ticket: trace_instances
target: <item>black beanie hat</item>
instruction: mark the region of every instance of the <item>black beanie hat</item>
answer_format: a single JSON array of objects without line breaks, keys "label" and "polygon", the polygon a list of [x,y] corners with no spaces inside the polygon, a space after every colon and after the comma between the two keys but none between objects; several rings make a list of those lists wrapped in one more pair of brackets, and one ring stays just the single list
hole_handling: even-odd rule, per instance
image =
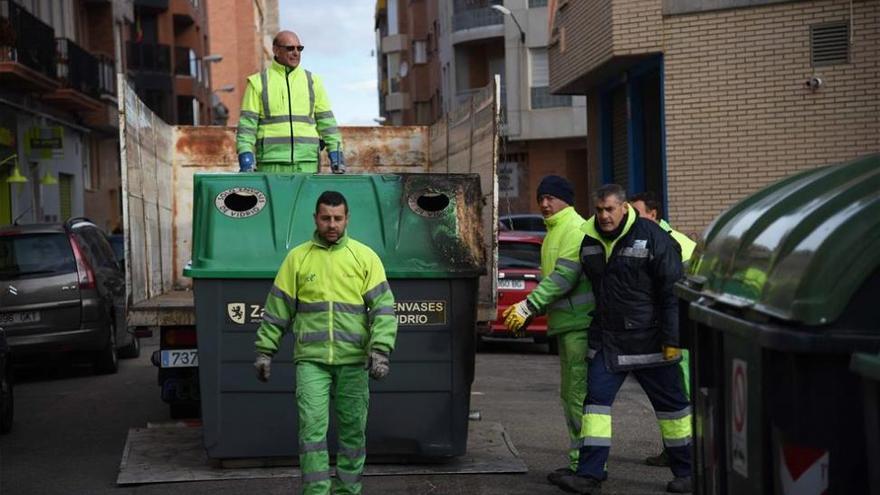
[{"label": "black beanie hat", "polygon": [[572,184],[566,179],[562,177],[554,175],[548,175],[543,178],[537,190],[537,199],[546,194],[551,195],[565,202],[569,205],[574,205],[574,194]]}]

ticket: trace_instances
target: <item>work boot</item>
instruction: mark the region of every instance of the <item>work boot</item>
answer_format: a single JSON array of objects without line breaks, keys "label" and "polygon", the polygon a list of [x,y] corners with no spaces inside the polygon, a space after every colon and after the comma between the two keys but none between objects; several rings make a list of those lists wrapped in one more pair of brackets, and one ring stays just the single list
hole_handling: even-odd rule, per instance
[{"label": "work boot", "polygon": [[556,483],[558,487],[565,491],[582,495],[599,495],[601,492],[601,481],[593,478],[579,476],[575,474],[561,475]]},{"label": "work boot", "polygon": [[670,493],[692,493],[692,477],[676,477],[667,484],[666,491]]},{"label": "work boot", "polygon": [[547,475],[547,480],[552,484],[558,486],[558,482],[559,478],[565,475],[572,475],[575,473],[569,467],[560,468],[555,470]]},{"label": "work boot", "polygon": [[665,450],[659,454],[655,456],[650,456],[645,459],[645,463],[650,466],[659,467],[669,467],[669,460]]}]

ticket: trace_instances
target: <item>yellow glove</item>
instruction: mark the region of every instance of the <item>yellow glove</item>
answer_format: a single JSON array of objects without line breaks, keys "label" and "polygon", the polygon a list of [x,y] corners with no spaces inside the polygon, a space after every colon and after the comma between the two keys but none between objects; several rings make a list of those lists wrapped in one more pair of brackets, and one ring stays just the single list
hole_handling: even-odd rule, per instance
[{"label": "yellow glove", "polygon": [[681,349],[677,347],[667,346],[663,345],[662,348],[663,355],[665,360],[675,360],[681,358]]},{"label": "yellow glove", "polygon": [[513,333],[515,337],[520,337],[524,336],[525,329],[533,316],[533,312],[527,300],[523,300],[510,306],[503,312],[504,322],[508,330]]}]

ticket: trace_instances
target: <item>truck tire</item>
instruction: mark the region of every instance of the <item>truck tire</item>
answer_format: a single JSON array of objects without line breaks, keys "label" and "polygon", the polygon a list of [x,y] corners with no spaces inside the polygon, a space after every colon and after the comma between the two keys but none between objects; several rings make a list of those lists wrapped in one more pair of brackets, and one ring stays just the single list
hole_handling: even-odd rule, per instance
[{"label": "truck tire", "polygon": [[557,337],[552,336],[547,338],[548,350],[549,355],[559,355],[559,350]]},{"label": "truck tire", "polygon": [[127,345],[119,349],[118,354],[119,358],[126,358],[126,359],[139,357],[141,348],[140,347],[139,338],[132,333],[132,341]]}]

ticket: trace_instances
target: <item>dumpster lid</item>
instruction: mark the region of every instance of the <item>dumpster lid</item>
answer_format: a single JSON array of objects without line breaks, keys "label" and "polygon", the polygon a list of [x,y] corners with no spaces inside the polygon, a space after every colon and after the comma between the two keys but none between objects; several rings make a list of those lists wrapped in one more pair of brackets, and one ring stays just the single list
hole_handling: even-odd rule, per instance
[{"label": "dumpster lid", "polygon": [[184,275],[195,278],[274,278],[282,261],[292,248],[312,238],[315,227],[313,216],[316,200],[326,190],[340,191],[348,200],[350,219],[346,232],[353,238],[371,247],[382,260],[388,278],[475,278],[486,272],[486,256],[481,225],[482,199],[479,174],[360,174],[330,175],[295,174],[194,174],[194,208],[192,260],[184,269]]},{"label": "dumpster lid", "polygon": [[880,154],[874,154],[843,164],[818,168],[794,175],[767,187],[738,203],[716,218],[705,232],[684,284],[725,305],[753,310],[776,318],[809,325],[822,325],[836,321],[860,287],[880,267]]}]

